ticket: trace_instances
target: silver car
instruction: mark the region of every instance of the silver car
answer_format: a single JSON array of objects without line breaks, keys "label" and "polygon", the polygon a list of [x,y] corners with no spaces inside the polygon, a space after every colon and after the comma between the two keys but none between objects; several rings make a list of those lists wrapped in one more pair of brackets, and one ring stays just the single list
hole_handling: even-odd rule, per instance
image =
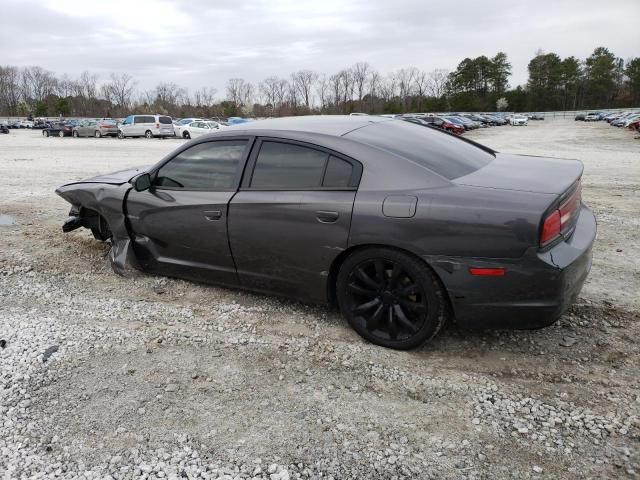
[{"label": "silver car", "polygon": [[175,137],[172,117],[161,115],[129,115],[118,127],[118,138],[135,137],[158,138]]},{"label": "silver car", "polygon": [[74,127],[72,135],[77,138],[80,137],[92,137],[100,138],[104,136],[117,136],[118,132],[117,123],[112,120],[84,120]]}]

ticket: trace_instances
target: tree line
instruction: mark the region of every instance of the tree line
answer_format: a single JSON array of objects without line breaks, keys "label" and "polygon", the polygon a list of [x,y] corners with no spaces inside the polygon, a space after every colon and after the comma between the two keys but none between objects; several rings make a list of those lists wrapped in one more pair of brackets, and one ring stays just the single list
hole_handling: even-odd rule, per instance
[{"label": "tree line", "polygon": [[462,60],[454,71],[436,69],[426,72],[411,66],[384,75],[364,61],[329,75],[309,70],[297,71],[286,77],[270,76],[255,84],[241,78],[232,78],[227,81],[223,100],[214,87],[206,86],[192,92],[172,82],[160,82],[155,88],[143,91],[137,88],[137,81],[128,73],[113,73],[102,79],[96,74],[86,71],[74,79],[65,74],[58,76],[52,72],[37,66],[26,67],[0,66],[0,116],[69,116],[120,117],[132,113],[160,113],[178,117],[193,116],[230,116],[237,115],[274,116],[326,113],[333,114],[359,112],[374,114],[437,111],[536,111],[610,108],[640,105],[640,57],[623,60],[604,47],[598,47],[584,60],[571,56],[563,59],[555,53],[537,52],[528,65],[528,82],[513,88],[509,85],[511,65],[506,54],[500,51],[492,57],[482,56]]}]

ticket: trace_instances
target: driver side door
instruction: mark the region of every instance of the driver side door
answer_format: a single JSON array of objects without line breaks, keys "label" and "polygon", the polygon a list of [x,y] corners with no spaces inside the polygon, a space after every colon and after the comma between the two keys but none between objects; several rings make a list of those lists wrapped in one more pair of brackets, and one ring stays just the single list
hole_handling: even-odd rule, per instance
[{"label": "driver side door", "polygon": [[198,143],[182,150],[151,173],[152,185],[150,189],[140,192],[131,189],[126,202],[127,213],[137,259],[145,270],[202,281],[233,285],[237,285],[237,275],[228,240],[227,223],[228,205],[236,192],[252,139],[244,137]]}]

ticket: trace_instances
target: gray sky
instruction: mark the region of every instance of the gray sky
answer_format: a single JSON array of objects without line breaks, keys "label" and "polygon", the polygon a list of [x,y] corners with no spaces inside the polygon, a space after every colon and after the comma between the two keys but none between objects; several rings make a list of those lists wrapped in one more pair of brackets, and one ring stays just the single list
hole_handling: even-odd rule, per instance
[{"label": "gray sky", "polygon": [[605,46],[624,59],[640,55],[640,0],[634,0],[478,1],[374,0],[211,0],[0,0],[0,63],[20,66],[35,65],[74,77],[86,69],[106,78],[111,71],[127,72],[135,77],[141,90],[153,88],[159,81],[174,82],[193,90],[203,86],[215,87],[222,97],[227,78],[239,76],[255,83],[270,75],[286,77],[294,70],[309,69],[331,74],[358,61],[366,61],[383,74],[409,65],[428,71],[438,68],[452,70],[464,58],[505,51],[512,64],[511,86],[526,82],[528,63],[538,49],[584,58],[598,46]]}]

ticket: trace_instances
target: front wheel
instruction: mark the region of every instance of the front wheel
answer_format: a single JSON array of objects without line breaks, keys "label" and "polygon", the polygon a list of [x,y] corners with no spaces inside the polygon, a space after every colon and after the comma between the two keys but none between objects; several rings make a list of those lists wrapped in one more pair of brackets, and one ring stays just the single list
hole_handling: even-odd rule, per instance
[{"label": "front wheel", "polygon": [[43,131],[43,136],[48,137],[49,137],[49,132],[46,130]]},{"label": "front wheel", "polygon": [[437,334],[448,316],[448,302],[439,281],[427,265],[406,253],[391,249],[381,248],[367,248],[350,255],[341,266],[337,277],[336,292],[340,310],[357,333],[372,343],[385,347],[404,350],[417,347],[431,339]]},{"label": "front wheel", "polygon": [[148,129],[145,133],[145,137],[148,139],[154,138],[153,137],[153,135],[151,131],[149,130]]},{"label": "front wheel", "polygon": [[118,131],[117,136],[117,138],[122,139],[126,138],[125,137],[124,133],[122,131]]},{"label": "front wheel", "polygon": [[99,131],[95,131],[94,133],[94,137],[97,138],[101,138],[102,136],[101,132]]},{"label": "front wheel", "polygon": [[188,131],[184,131],[182,135],[183,138],[186,139],[190,139],[191,137],[189,132]]},{"label": "front wheel", "polygon": [[62,138],[64,137],[64,131],[60,131],[58,134],[59,137]]}]

